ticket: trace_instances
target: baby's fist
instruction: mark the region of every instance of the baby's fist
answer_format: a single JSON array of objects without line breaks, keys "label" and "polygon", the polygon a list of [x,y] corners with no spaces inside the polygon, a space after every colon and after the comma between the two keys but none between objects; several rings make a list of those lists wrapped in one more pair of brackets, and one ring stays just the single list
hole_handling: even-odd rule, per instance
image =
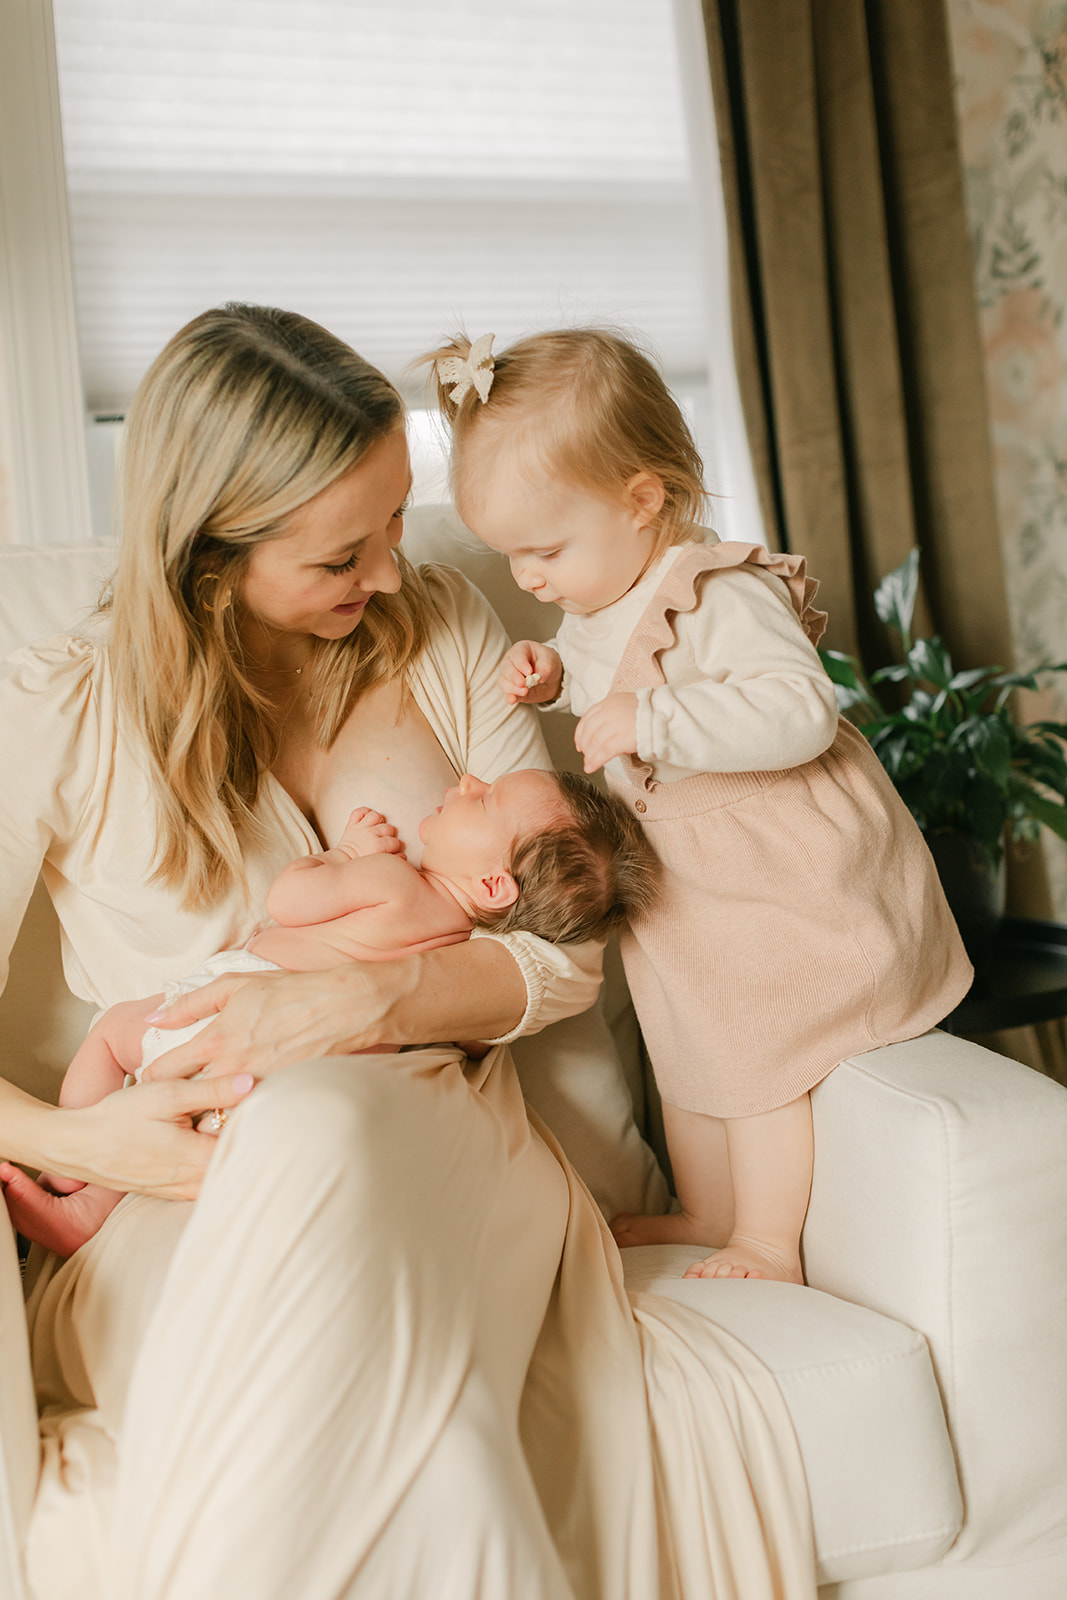
[{"label": "baby's fist", "polygon": [[338,847],[351,857],[371,855],[377,853],[403,853],[403,847],[398,837],[396,828],[387,822],[382,814],[370,808],[361,807],[351,812]]},{"label": "baby's fist", "polygon": [[562,662],[554,649],[535,641],[525,640],[514,645],[505,658],[499,678],[499,687],[510,705],[520,700],[529,704],[548,703],[558,698],[562,685]]}]

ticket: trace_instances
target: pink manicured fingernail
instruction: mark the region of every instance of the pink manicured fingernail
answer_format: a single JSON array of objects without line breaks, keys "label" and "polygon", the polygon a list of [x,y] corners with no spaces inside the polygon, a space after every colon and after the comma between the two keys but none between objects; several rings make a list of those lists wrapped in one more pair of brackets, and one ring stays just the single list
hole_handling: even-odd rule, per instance
[{"label": "pink manicured fingernail", "polygon": [[253,1076],[248,1073],[243,1073],[236,1076],[233,1081],[233,1086],[236,1092],[240,1094],[248,1093],[254,1085],[255,1081]]}]

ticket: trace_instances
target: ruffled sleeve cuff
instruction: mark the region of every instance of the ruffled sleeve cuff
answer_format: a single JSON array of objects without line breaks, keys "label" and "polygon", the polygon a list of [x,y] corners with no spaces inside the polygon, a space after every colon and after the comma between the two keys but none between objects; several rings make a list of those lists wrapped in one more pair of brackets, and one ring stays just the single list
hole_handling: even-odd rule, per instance
[{"label": "ruffled sleeve cuff", "polygon": [[603,947],[594,941],[568,946],[556,946],[531,934],[520,932],[500,934],[475,928],[471,938],[492,938],[506,947],[518,965],[527,988],[527,1003],[517,1025],[505,1034],[485,1042],[490,1044],[509,1043],[519,1037],[539,1032],[551,1023],[584,1011],[596,1001],[602,980]]}]

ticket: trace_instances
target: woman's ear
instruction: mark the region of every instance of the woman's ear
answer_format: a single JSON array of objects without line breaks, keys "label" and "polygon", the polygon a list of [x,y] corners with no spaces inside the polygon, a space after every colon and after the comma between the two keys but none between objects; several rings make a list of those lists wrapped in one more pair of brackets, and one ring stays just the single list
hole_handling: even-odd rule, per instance
[{"label": "woman's ear", "polygon": [[647,524],[657,517],[663,506],[666,496],[664,484],[658,476],[649,472],[641,472],[630,478],[624,486],[624,493],[629,503],[638,515],[641,524]]},{"label": "woman's ear", "polygon": [[480,909],[488,911],[500,911],[515,903],[519,894],[518,885],[510,873],[504,871],[494,874],[487,874],[474,878],[471,885],[472,898]]}]

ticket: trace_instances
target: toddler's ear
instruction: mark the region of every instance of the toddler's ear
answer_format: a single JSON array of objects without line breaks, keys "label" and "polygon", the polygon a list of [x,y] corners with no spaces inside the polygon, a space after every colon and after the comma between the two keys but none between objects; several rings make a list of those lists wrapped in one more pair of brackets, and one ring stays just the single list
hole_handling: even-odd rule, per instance
[{"label": "toddler's ear", "polygon": [[630,478],[625,485],[625,494],[629,502],[644,520],[650,520],[658,515],[663,506],[666,495],[665,487],[661,479],[653,473],[641,472]]},{"label": "toddler's ear", "polygon": [[496,911],[503,910],[517,901],[519,892],[517,883],[510,873],[506,872],[487,874],[475,879],[472,885],[472,897],[480,908],[487,911]]}]

